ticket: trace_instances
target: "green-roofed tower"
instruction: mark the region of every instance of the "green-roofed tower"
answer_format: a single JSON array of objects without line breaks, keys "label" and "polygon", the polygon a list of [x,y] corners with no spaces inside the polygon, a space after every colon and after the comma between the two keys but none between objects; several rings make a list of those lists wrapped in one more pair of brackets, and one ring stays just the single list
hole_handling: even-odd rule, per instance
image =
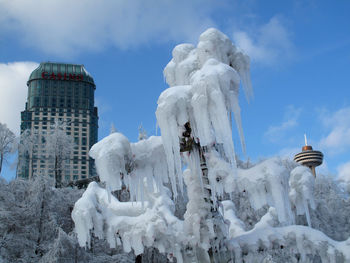
[{"label": "green-roofed tower", "polygon": [[[93,144],[97,142],[98,124],[98,117],[97,108],[94,104],[94,92],[96,88],[93,78],[86,70],[83,65],[47,62],[43,62],[31,74],[27,82],[28,90],[28,94],[25,109],[21,114],[21,133],[28,129],[34,133],[45,134],[49,132],[51,126],[56,120],[65,123],[67,135],[71,135],[74,139],[76,146],[70,160],[66,160],[64,168],[62,172],[62,181],[66,182],[90,177],[94,175],[94,164],[92,159],[88,155],[89,150]],[[40,152],[40,145],[36,145],[30,155],[25,157],[21,156],[20,162],[25,163],[18,171],[18,176],[26,178],[30,178],[41,171],[53,176],[54,172],[49,159],[45,159],[45,153]]]}]

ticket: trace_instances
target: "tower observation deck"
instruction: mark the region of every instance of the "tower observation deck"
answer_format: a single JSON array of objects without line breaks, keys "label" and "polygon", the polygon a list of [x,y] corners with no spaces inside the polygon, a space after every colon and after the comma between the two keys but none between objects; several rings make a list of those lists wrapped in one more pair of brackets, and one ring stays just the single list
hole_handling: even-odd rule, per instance
[{"label": "tower observation deck", "polygon": [[309,167],[312,171],[313,174],[316,178],[316,173],[315,169],[317,165],[318,166],[322,164],[323,160],[323,156],[322,152],[313,150],[312,146],[308,145],[307,144],[306,135],[305,138],[305,143],[306,145],[302,147],[302,152],[299,153],[294,156],[294,161],[295,161],[300,164]]}]

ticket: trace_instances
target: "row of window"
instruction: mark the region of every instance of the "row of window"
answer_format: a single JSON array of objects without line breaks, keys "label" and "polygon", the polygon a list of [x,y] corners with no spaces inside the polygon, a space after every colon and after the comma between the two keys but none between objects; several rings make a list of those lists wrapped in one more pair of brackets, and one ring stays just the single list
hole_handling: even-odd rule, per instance
[{"label": "row of window", "polygon": [[29,96],[43,96],[64,97],[80,97],[89,98],[93,99],[94,95],[94,91],[93,88],[80,87],[70,88],[61,87],[59,88],[54,87],[50,88],[46,87],[31,86],[28,91]]},{"label": "row of window", "polygon": [[[72,118],[68,118],[62,119],[64,118],[58,118],[59,121],[63,121],[69,123],[75,122],[76,123],[78,122],[85,123],[87,122],[87,118],[85,117],[83,117],[81,121],[79,118],[79,117],[74,118],[74,117]],[[54,117],[47,117],[49,115],[44,115],[40,117],[36,115],[35,114],[34,121],[46,121],[50,120],[52,122],[56,122],[54,121],[58,119]]]},{"label": "row of window", "polygon": [[94,112],[89,109],[85,110],[80,109],[62,108],[45,108],[35,107],[33,113],[32,111],[25,111],[21,113],[22,117],[22,121],[23,120],[31,119],[32,113],[36,116],[42,115],[46,116],[50,115],[55,116],[59,116],[78,117],[83,116],[81,117],[85,118],[89,115],[92,121],[97,123],[97,116],[94,115],[97,113],[92,113]]},{"label": "row of window", "polygon": [[[40,162],[40,166],[39,164],[39,161],[35,162],[33,162],[33,169],[37,168],[39,165],[41,169],[42,168],[54,169],[54,165],[51,164],[47,165],[46,166],[45,162]],[[86,166],[81,166],[81,170],[83,170],[82,173],[84,174],[87,172],[85,171],[88,167]],[[66,171],[70,171],[71,168],[69,166],[65,166]],[[73,166],[73,169],[77,170],[79,169],[78,166]]]},{"label": "row of window", "polygon": [[[69,183],[67,182],[71,181],[71,176],[68,174],[66,174],[65,177],[65,182]],[[78,177],[80,176],[77,175],[78,173],[74,174],[73,175],[73,180],[78,180]],[[54,171],[49,171],[48,174],[50,177],[54,177]],[[40,171],[37,170],[33,170],[33,173],[36,174]],[[82,175],[81,178],[84,179],[87,177],[86,175]],[[26,177],[28,177],[27,175]]]},{"label": "row of window", "polygon": [[61,64],[47,63],[42,66],[42,67],[44,71],[48,72],[52,72],[74,73],[78,74],[85,73],[82,71],[82,67],[81,65],[65,64]]},{"label": "row of window", "polygon": [[[78,164],[87,164],[85,163],[89,162],[90,158],[88,155],[88,152],[82,151],[81,154],[81,159],[78,157],[80,157],[78,153],[75,153],[72,157],[71,155],[70,159],[64,160],[66,164],[71,164],[69,163]],[[54,163],[54,162],[53,158],[47,157],[42,155],[44,157],[38,158],[37,152],[38,154],[38,151],[37,150],[33,150],[32,160],[34,164],[35,162],[48,163]],[[46,151],[44,150],[40,150],[40,153],[42,154],[46,154]]]},{"label": "row of window", "polygon": [[[85,132],[87,131],[87,123],[71,122],[66,124],[72,126],[76,127],[83,126],[82,131]],[[47,130],[48,126],[46,125],[50,124],[51,125],[55,123],[52,120],[51,122],[41,121],[42,126],[41,128],[45,130]],[[39,126],[38,126],[40,122],[38,121],[34,121],[34,129],[39,129]],[[67,130],[70,130],[70,126],[66,127]],[[78,129],[80,128],[76,128],[74,129]]]},{"label": "row of window", "polygon": [[36,116],[37,115],[39,115],[41,111],[43,114],[48,112],[55,113],[69,113],[82,114],[86,116],[87,113],[88,115],[91,111],[90,110],[72,109],[65,109],[59,108],[61,109],[51,108],[36,108],[34,112]]},{"label": "row of window", "polygon": [[63,90],[60,88],[66,88],[64,89],[72,90],[78,88],[93,88],[94,90],[94,84],[81,81],[54,80],[50,79],[51,80],[34,80],[30,81],[29,86],[29,88],[37,88],[35,87],[42,88],[50,88],[50,91],[53,91],[55,89],[51,89],[54,88],[59,90]]},{"label": "row of window", "polygon": [[29,109],[35,107],[49,107],[58,108],[56,107],[63,108],[70,108],[89,109],[93,109],[94,105],[94,104],[93,100],[85,99],[58,98],[54,97],[44,96],[43,97],[31,96],[28,100],[28,105]]},{"label": "row of window", "polygon": [[[39,118],[38,116],[43,116],[47,118],[47,116],[58,117],[70,117],[70,118],[66,120],[71,121],[71,119],[72,117],[74,121],[74,116],[76,121],[79,121],[79,118],[82,117],[82,120],[85,121],[86,121],[88,116],[85,112],[84,114],[74,113],[66,112],[68,113],[60,112],[52,112],[52,113],[45,111],[47,112],[42,112],[42,114],[39,113],[41,112],[35,112],[35,116]],[[53,120],[52,118],[51,120]],[[61,118],[60,120],[62,120]]]},{"label": "row of window", "polygon": [[[77,127],[82,126],[83,131],[86,131],[86,128],[88,123],[84,122],[71,121],[67,121],[65,122],[68,127],[67,128],[67,130],[71,130],[69,129],[69,126],[73,126]],[[45,126],[49,124],[51,125],[55,124],[55,120],[53,118],[49,121],[45,120],[34,120],[34,125],[39,125],[41,122],[42,126]],[[61,119],[59,119],[59,121],[64,121]],[[43,128],[46,129],[48,128]],[[37,129],[36,127],[35,129]]]}]

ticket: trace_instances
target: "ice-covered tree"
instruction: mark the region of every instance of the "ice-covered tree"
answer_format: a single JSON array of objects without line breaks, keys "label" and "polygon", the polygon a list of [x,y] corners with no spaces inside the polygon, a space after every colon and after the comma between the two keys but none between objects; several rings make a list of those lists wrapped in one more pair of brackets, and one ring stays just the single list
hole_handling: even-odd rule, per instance
[{"label": "ice-covered tree", "polygon": [[[153,137],[133,143],[120,133],[113,133],[93,146],[89,155],[95,159],[98,174],[107,187],[101,187],[96,182],[91,183],[83,195],[76,203],[72,214],[80,246],[90,247],[92,236],[106,239],[111,247],[122,246],[125,252],[133,251],[137,255],[144,253],[146,248],[153,248],[178,262],[344,262],[350,261],[349,223],[344,216],[350,212],[350,201],[335,185],[321,177],[314,178],[308,168],[297,166],[293,163],[276,158],[266,160],[256,165],[247,164],[243,169],[237,167],[232,137],[231,112],[234,117],[243,149],[245,144],[243,136],[238,99],[240,83],[242,83],[248,99],[252,94],[249,75],[249,58],[233,45],[227,36],[215,29],[209,29],[200,36],[198,45],[182,44],[174,48],[173,57],[164,70],[166,80],[170,87],[159,96],[156,114],[162,137]],[[131,202],[122,202],[111,193],[124,187],[130,191]],[[333,225],[329,207],[333,202],[339,216],[339,224]],[[324,192],[333,193],[325,198]],[[332,231],[327,225],[335,226]]]},{"label": "ice-covered tree", "polygon": [[83,191],[78,189],[68,188],[54,188],[54,179],[47,176],[38,176],[30,180],[16,179],[8,182],[0,178],[0,262],[5,263],[21,262],[32,263],[58,263],[62,262],[77,263],[130,262],[134,262],[134,256],[123,253],[120,249],[116,250],[109,249],[105,241],[95,240],[93,250],[86,250],[79,247],[76,236],[73,231],[74,224],[71,218],[71,211],[75,202],[81,195]]},{"label": "ice-covered tree", "polygon": [[7,128],[6,124],[4,124],[0,123],[0,173],[1,175],[2,167],[2,166],[8,155],[14,150],[16,141],[16,138],[14,134],[11,130]]},{"label": "ice-covered tree", "polygon": [[21,133],[18,145],[18,150],[17,171],[17,175],[19,175],[24,172],[23,171],[29,167],[33,167],[33,160],[32,156],[35,145],[37,145],[38,144],[39,136],[36,132],[32,132],[29,128]]},{"label": "ice-covered tree", "polygon": [[114,124],[115,123],[111,123],[110,132],[110,134],[117,132],[117,130]]},{"label": "ice-covered tree", "polygon": [[138,129],[139,133],[138,136],[138,140],[143,140],[148,138],[147,132],[146,131],[143,127],[142,123],[141,123]]},{"label": "ice-covered tree", "polygon": [[49,132],[44,138],[45,142],[45,149],[47,153],[54,163],[55,181],[55,187],[61,187],[62,181],[62,176],[63,164],[65,160],[69,160],[76,144],[75,143],[72,136],[66,134],[65,124],[61,122],[56,121],[51,127]]}]

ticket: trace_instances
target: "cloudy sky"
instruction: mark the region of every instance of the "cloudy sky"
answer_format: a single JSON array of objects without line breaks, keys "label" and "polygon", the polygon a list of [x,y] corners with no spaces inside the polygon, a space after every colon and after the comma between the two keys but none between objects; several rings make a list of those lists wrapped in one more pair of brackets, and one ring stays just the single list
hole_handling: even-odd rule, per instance
[{"label": "cloudy sky", "polygon": [[[240,157],[255,160],[277,155],[292,157],[304,143],[304,132],[308,137],[311,145],[325,154],[325,165],[320,169],[327,174],[346,176],[350,166],[350,20],[348,15],[350,11],[350,2],[345,0],[334,1],[298,0],[293,1],[223,0],[78,0],[74,1],[62,0],[0,0],[0,122],[5,123],[18,135],[20,122],[20,113],[24,108],[27,92],[26,82],[31,71],[42,61],[51,61],[83,64],[93,76],[96,84],[96,103],[99,108],[99,138],[106,136],[112,123],[133,142],[137,139],[138,127],[141,123],[150,135],[156,134],[156,121],[154,113],[156,109],[158,96],[167,87],[162,74],[163,69],[171,58],[171,51],[175,45],[185,42],[196,44],[199,34],[209,27],[216,27],[227,35],[251,57],[251,72],[255,98],[248,104],[242,95],[241,102],[243,126],[247,144],[246,157],[239,151]],[[234,130],[236,149],[240,148],[238,137]],[[9,179],[14,173],[6,169],[6,175]]]}]

